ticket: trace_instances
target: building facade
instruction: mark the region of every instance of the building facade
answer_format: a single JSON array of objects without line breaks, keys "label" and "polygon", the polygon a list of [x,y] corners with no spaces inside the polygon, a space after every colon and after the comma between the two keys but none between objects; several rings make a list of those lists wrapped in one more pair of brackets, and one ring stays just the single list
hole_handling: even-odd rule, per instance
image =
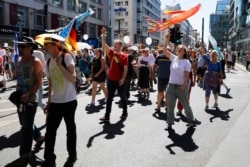
[{"label": "building facade", "polygon": [[125,34],[129,36],[131,40],[131,44],[137,44],[141,43],[145,45],[145,41],[147,37],[151,37],[152,39],[152,44],[150,45],[154,46],[158,45],[160,38],[160,34],[159,32],[153,33],[148,34],[148,25],[144,17],[147,16],[155,20],[160,20],[161,14],[161,4],[160,0],[115,0],[114,7],[114,37],[122,39]]},{"label": "building facade", "polygon": [[234,10],[234,23],[233,28],[234,26],[234,32],[232,36],[232,41],[235,41],[235,47],[237,51],[250,51],[250,0],[235,0],[234,3],[234,8],[231,9]]},{"label": "building facade", "polygon": [[95,12],[94,14],[87,18],[83,24],[82,24],[78,33],[78,41],[82,41],[82,34],[88,34],[89,38],[87,42],[97,47],[99,46],[100,36],[102,26],[107,27],[109,35],[107,41],[110,43],[112,40],[112,31],[113,33],[111,16],[113,9],[113,4],[111,0],[46,0],[0,0],[0,16],[5,16],[0,18],[0,33],[1,39],[0,44],[9,40],[13,40],[14,32],[18,30],[19,35],[30,36],[34,37],[39,34],[44,33],[46,29],[55,29],[59,27],[63,27],[73,18],[80,13],[84,13],[88,8],[92,8]]},{"label": "building facade", "polygon": [[[218,46],[221,50],[230,50],[232,46],[229,40],[230,21],[230,16],[229,18],[230,12],[230,0],[218,0],[217,3],[215,13],[211,14],[210,17],[210,32],[212,36],[216,39]],[[209,48],[212,48],[211,44],[210,46],[209,44]]]}]

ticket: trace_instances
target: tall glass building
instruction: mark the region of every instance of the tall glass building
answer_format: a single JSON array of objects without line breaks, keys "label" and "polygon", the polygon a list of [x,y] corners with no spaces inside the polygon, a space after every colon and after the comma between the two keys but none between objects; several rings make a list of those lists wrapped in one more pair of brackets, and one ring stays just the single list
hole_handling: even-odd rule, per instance
[{"label": "tall glass building", "polygon": [[[210,15],[210,32],[212,36],[216,39],[218,46],[222,49],[220,50],[230,49],[230,45],[228,40],[229,24],[229,18],[230,0],[218,0],[217,3],[215,13]],[[210,46],[209,44],[209,48],[212,48],[211,44]]]},{"label": "tall glass building", "polygon": [[234,9],[233,7],[234,13],[234,19],[235,21],[233,27],[234,27],[235,35],[235,46],[237,51],[250,51],[250,11],[250,0],[235,0]]}]

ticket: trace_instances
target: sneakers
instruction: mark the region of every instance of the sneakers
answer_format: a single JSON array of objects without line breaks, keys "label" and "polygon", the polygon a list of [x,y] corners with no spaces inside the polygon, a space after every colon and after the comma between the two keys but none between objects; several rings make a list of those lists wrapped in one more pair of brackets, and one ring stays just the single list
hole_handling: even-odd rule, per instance
[{"label": "sneakers", "polygon": [[40,136],[38,140],[37,139],[35,146],[34,144],[33,150],[38,150],[42,147],[41,146],[45,140],[45,137],[44,136]]},{"label": "sneakers", "polygon": [[155,107],[155,112],[158,113],[160,113],[161,109],[157,107],[156,109]]},{"label": "sneakers", "polygon": [[72,156],[68,157],[68,158],[63,167],[73,167],[75,162],[76,162],[77,158],[75,157],[70,157]]},{"label": "sneakers", "polygon": [[213,106],[213,108],[217,108],[218,107],[218,103],[216,101]]},{"label": "sneakers", "polygon": [[181,116],[182,114],[182,110],[179,110],[176,114],[177,116]]},{"label": "sneakers", "polygon": [[103,116],[105,117],[100,118],[100,121],[107,122],[111,121],[110,120],[109,117]]},{"label": "sneakers", "polygon": [[227,88],[226,95],[228,95],[231,89],[229,88]]},{"label": "sneakers", "polygon": [[206,111],[210,108],[209,107],[207,104],[205,107],[205,111]]}]

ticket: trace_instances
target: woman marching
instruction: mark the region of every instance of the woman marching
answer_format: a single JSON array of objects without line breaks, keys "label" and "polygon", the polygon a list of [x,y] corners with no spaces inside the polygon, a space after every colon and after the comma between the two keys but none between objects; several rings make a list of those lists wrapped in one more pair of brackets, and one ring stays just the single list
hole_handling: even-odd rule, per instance
[{"label": "woman marching", "polygon": [[205,110],[208,110],[209,108],[209,101],[211,92],[211,90],[214,95],[214,98],[215,102],[213,106],[215,108],[219,107],[218,106],[218,95],[220,91],[220,85],[222,84],[223,78],[222,68],[221,64],[218,60],[218,55],[217,51],[213,50],[210,55],[210,57],[206,56],[204,56],[204,57],[207,62],[207,70],[205,74],[204,83],[205,83],[204,87],[205,91],[205,101],[206,103]]},{"label": "woman marching", "polygon": [[102,55],[102,50],[100,49],[95,49],[94,54],[95,56],[92,61],[91,71],[92,77],[92,99],[90,105],[94,105],[95,104],[95,100],[97,89],[97,85],[100,84],[100,86],[105,96],[105,98],[104,102],[106,102],[107,96],[107,90],[105,86],[106,74],[105,70],[106,64],[106,63]]},{"label": "woman marching", "polygon": [[188,97],[188,93],[189,89],[188,84],[191,68],[191,64],[187,58],[187,50],[185,46],[183,45],[178,45],[176,49],[176,55],[173,54],[167,50],[167,46],[169,42],[170,35],[169,33],[166,37],[164,48],[164,55],[170,59],[171,60],[170,71],[170,78],[169,83],[167,89],[168,102],[167,121],[168,125],[168,129],[171,129],[173,124],[174,124],[174,111],[177,99],[180,101],[184,108],[185,114],[187,118],[189,127],[193,127],[196,125],[192,110],[189,103]]}]

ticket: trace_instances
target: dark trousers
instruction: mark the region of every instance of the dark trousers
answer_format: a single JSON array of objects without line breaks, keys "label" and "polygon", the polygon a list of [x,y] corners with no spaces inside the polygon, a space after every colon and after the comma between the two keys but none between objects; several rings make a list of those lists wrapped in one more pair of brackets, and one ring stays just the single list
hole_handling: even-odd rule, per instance
[{"label": "dark trousers", "polygon": [[64,103],[51,103],[49,107],[48,115],[47,120],[47,125],[45,139],[45,148],[44,157],[46,161],[53,163],[55,163],[56,156],[54,153],[54,149],[56,138],[56,132],[63,118],[64,120],[66,125],[67,133],[67,149],[69,156],[73,156],[72,157],[76,156],[76,133],[75,116],[75,112],[77,105],[77,101],[75,100],[70,102]]},{"label": "dark trousers", "polygon": [[128,99],[130,96],[130,91],[131,79],[132,77],[131,76],[127,76],[124,82],[124,90],[126,99]]},{"label": "dark trousers", "polygon": [[248,67],[250,63],[248,60],[246,63],[246,70],[248,70]]},{"label": "dark trousers", "polygon": [[20,156],[21,157],[25,157],[30,156],[31,152],[32,145],[32,141],[34,136],[34,120],[37,108],[37,103],[29,103],[25,105],[22,108],[22,112],[19,112],[20,110],[20,106],[18,107],[18,115],[19,121],[22,127],[21,128],[21,143],[19,152]]},{"label": "dark trousers", "polygon": [[108,98],[107,96],[106,110],[105,117],[109,118],[110,116],[112,106],[112,102],[115,95],[115,91],[118,90],[119,96],[120,96],[123,110],[123,112],[127,112],[127,102],[125,96],[124,88],[124,84],[121,86],[119,86],[119,81],[113,81],[108,79],[107,82]]}]

